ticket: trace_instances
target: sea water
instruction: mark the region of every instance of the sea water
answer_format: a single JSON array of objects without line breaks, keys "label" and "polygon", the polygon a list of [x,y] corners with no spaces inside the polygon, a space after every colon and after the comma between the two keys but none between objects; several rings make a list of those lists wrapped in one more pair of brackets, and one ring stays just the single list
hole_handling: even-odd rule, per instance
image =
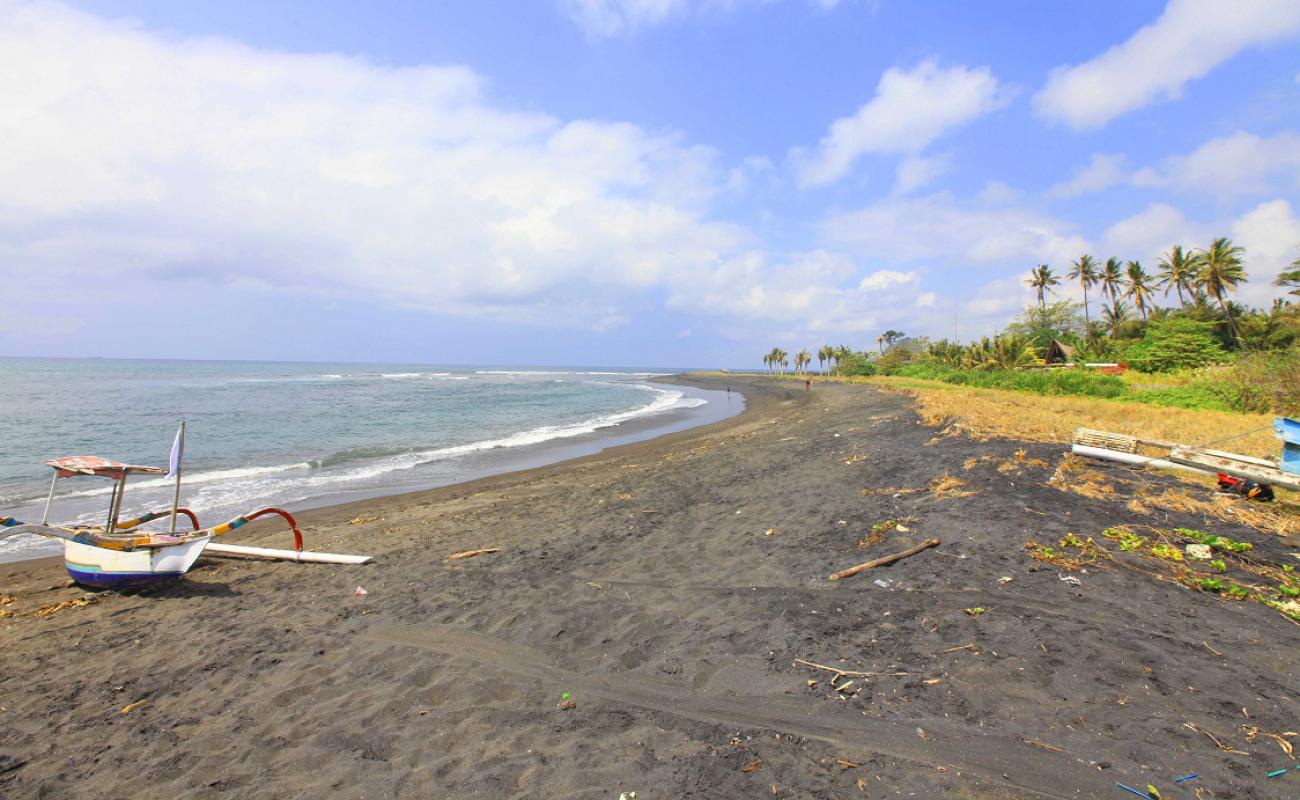
[{"label": "sea water", "polygon": [[[595,452],[609,446],[720,419],[741,410],[739,395],[654,383],[655,372],[589,368],[520,368],[374,364],[0,358],[0,515],[39,522],[52,473],[41,461],[65,455],[97,455],[126,463],[165,467],[179,421],[186,421],[181,501],[208,526],[268,504],[294,509],[439,486]],[[61,479],[50,522],[103,523],[111,485],[104,478]],[[140,475],[129,480],[123,518],[171,506],[174,480]],[[34,537],[0,538],[0,561],[60,553],[61,543]]]}]

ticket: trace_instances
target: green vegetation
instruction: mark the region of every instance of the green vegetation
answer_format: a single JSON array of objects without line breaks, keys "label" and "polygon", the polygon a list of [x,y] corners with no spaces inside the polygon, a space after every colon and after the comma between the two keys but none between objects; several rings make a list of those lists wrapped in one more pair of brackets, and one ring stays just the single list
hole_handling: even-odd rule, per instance
[{"label": "green vegetation", "polygon": [[[815,356],[824,374],[839,376],[897,376],[988,389],[1002,389],[1039,394],[1113,399],[1165,407],[1245,413],[1300,415],[1300,258],[1272,282],[1287,293],[1266,309],[1245,307],[1231,297],[1247,279],[1246,251],[1222,236],[1203,249],[1190,250],[1175,244],[1161,258],[1152,274],[1138,261],[1109,257],[1103,264],[1087,253],[1074,260],[1062,277],[1048,264],[1035,265],[1026,281],[1037,297],[1003,332],[965,344],[945,340],[931,341],[891,329],[875,338],[876,351],[821,345]],[[775,347],[763,359],[768,370],[784,372],[790,363],[787,352]],[[1048,299],[1065,284],[1082,291],[1083,303]],[[806,349],[795,355],[795,374],[805,373],[814,356]],[[1102,309],[1094,318],[1092,305]]]},{"label": "green vegetation", "polygon": [[1208,545],[1213,549],[1231,553],[1238,553],[1247,552],[1253,549],[1253,544],[1234,540],[1193,529],[1177,528],[1172,532],[1183,539],[1196,543]]}]

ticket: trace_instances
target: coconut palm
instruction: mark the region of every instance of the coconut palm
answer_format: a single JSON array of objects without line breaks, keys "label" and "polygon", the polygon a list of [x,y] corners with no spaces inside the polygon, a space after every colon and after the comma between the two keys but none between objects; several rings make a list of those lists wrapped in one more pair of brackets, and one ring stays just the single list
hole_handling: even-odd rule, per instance
[{"label": "coconut palm", "polygon": [[1050,266],[1046,264],[1040,264],[1031,271],[1026,282],[1031,288],[1035,289],[1040,308],[1045,310],[1045,293],[1053,293],[1051,287],[1060,285],[1060,279],[1054,275]]},{"label": "coconut palm", "polygon": [[842,368],[845,361],[852,358],[853,352],[849,347],[841,345],[835,348],[835,357],[837,368]]},{"label": "coconut palm", "polygon": [[1291,287],[1289,294],[1293,295],[1300,296],[1300,258],[1298,258],[1290,264],[1291,268],[1279,274],[1275,280],[1274,284],[1281,287]]},{"label": "coconut palm", "polygon": [[1103,321],[1110,332],[1112,338],[1117,337],[1119,329],[1130,318],[1130,312],[1121,298],[1115,297],[1109,306],[1103,308]]},{"label": "coconut palm", "polygon": [[1118,258],[1109,257],[1099,273],[1099,282],[1102,287],[1102,293],[1107,296],[1113,301],[1121,296],[1124,283],[1123,264]]},{"label": "coconut palm", "polygon": [[1147,310],[1153,303],[1154,291],[1151,285],[1151,277],[1138,261],[1127,261],[1126,281],[1127,287],[1125,294],[1131,298],[1145,322],[1147,318]]},{"label": "coconut palm", "polygon": [[1232,244],[1231,240],[1225,237],[1219,237],[1214,240],[1209,248],[1198,252],[1199,269],[1198,274],[1198,282],[1208,294],[1215,298],[1227,319],[1234,340],[1240,339],[1234,318],[1225,301],[1225,295],[1235,289],[1237,285],[1246,281],[1247,276],[1243,261],[1244,248]]},{"label": "coconut palm", "polygon": [[1089,254],[1085,254],[1072,264],[1071,270],[1066,277],[1070,280],[1078,280],[1083,290],[1085,311],[1085,322],[1090,328],[1090,319],[1088,295],[1088,289],[1097,283],[1100,277],[1097,263]]},{"label": "coconut palm", "polygon": [[795,355],[795,367],[797,373],[803,372],[805,367],[810,364],[812,357],[811,353],[805,348]]},{"label": "coconut palm", "polygon": [[1191,254],[1184,251],[1181,245],[1173,245],[1169,251],[1161,257],[1158,263],[1159,269],[1159,280],[1156,285],[1163,288],[1167,297],[1170,287],[1176,290],[1181,307],[1186,308],[1185,289],[1190,295],[1190,288],[1195,279],[1198,267],[1196,258]]},{"label": "coconut palm", "polygon": [[834,357],[834,348],[829,345],[822,345],[817,352],[817,356],[819,363],[819,370],[825,375],[827,371],[825,365],[829,365]]},{"label": "coconut palm", "polygon": [[766,358],[771,370],[775,370],[776,366],[781,363],[782,359],[786,357],[786,352],[777,347],[773,347]]}]

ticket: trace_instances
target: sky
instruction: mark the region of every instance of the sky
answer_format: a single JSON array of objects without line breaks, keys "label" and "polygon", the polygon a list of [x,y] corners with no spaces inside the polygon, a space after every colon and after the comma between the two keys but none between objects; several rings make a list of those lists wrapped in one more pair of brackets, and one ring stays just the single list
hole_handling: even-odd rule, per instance
[{"label": "sky", "polygon": [[1024,277],[1040,262],[1063,274],[1080,254],[1140,260],[1150,272],[1171,244],[1200,248],[1222,235],[1245,247],[1249,281],[1239,299],[1262,306],[1283,295],[1270,280],[1300,255],[1300,2],[1288,0],[1048,3],[1032,0],[483,0],[474,3],[101,0],[59,3],[0,0],[0,355],[599,365],[638,367],[754,367],[773,345],[792,352],[828,344],[871,350],[882,330],[964,340],[995,332],[1034,299]]}]

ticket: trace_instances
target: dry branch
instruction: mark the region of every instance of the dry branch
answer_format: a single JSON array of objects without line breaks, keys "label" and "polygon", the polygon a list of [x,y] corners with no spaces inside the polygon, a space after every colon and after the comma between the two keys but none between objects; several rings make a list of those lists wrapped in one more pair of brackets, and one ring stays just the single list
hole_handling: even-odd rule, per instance
[{"label": "dry branch", "polygon": [[794,662],[801,665],[831,672],[839,676],[861,677],[882,676],[904,677],[909,676],[909,673],[903,672],[867,672],[846,670],[809,661],[803,659],[795,658]]},{"label": "dry branch", "polygon": [[446,556],[446,560],[469,558],[484,554],[499,552],[500,548],[484,548],[482,549],[471,550],[453,553]]},{"label": "dry branch", "polygon": [[827,580],[839,580],[876,567],[888,565],[921,552],[929,548],[937,546],[941,543],[939,538],[929,539],[914,547],[904,551],[867,562],[830,575]]}]

